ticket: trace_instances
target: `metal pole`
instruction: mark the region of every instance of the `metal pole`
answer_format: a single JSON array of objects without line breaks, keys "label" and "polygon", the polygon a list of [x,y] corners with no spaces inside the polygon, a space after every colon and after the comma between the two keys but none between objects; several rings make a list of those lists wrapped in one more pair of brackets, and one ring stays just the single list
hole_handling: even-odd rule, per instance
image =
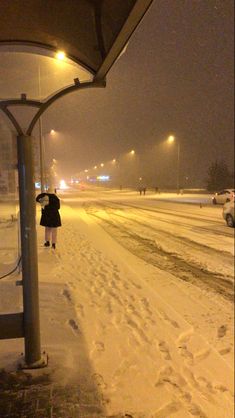
[{"label": "metal pole", "polygon": [[177,190],[179,194],[179,187],[180,171],[180,144],[178,140],[178,146],[177,161]]},{"label": "metal pole", "polygon": [[39,121],[39,139],[40,157],[40,174],[41,192],[43,193],[45,189],[44,172],[44,150],[43,143],[42,126],[42,119],[40,116]]},{"label": "metal pole", "polygon": [[36,206],[35,197],[34,174],[33,156],[32,147],[32,136],[21,135],[17,137],[18,162],[19,182],[20,211],[21,231],[22,267],[23,291],[24,319],[25,355],[25,359],[26,367],[37,367],[37,363],[41,361],[40,337],[39,310],[38,277],[37,243],[36,230]]},{"label": "metal pole", "polygon": [[[39,120],[39,139],[40,157],[40,177],[41,189],[41,193],[43,193],[45,189],[44,178],[44,154],[42,129],[42,117],[40,117]],[[39,100],[41,100],[41,74],[40,65],[39,63],[38,72],[38,80],[39,96]]]}]

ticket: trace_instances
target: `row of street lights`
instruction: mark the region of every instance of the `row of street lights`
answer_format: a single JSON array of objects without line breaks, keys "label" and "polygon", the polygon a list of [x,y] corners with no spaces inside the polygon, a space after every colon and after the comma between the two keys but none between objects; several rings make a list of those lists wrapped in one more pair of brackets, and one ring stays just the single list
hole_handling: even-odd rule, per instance
[{"label": "row of street lights", "polygon": [[[176,188],[177,186],[177,190],[179,193],[180,185],[180,142],[178,138],[174,135],[169,135],[167,139],[167,142],[170,144],[176,143],[177,145],[177,176],[176,174],[177,183]],[[90,171],[94,169],[95,170],[96,170],[100,167],[102,168],[104,167],[104,163],[101,163],[94,166],[93,169],[86,169],[83,171],[87,174]],[[131,155],[135,155],[135,150],[132,150],[127,154]],[[118,161],[114,158],[111,162],[113,164],[114,164]]]},{"label": "row of street lights", "polygon": [[[45,166],[44,145],[44,137],[42,134],[42,130],[41,123],[39,124],[40,134],[40,142],[39,140],[40,148],[40,169],[41,191],[45,191]],[[176,143],[177,145],[177,173],[176,177],[177,181],[177,191],[179,191],[180,185],[180,143],[178,139],[173,135],[169,135],[166,141],[170,144]],[[107,164],[102,163],[95,165],[93,168],[89,169],[85,169],[84,172],[88,175],[89,172],[95,170],[99,170],[97,169],[102,168]],[[127,153],[127,155],[134,156],[137,152],[133,149]],[[110,162],[113,166],[117,163],[117,159],[113,158]],[[51,129],[49,133],[53,137],[56,133],[54,129]],[[54,170],[51,170],[50,176],[51,178],[52,175],[52,171]],[[52,179],[50,178],[50,183],[51,181],[52,183]]]},{"label": "row of street lights", "polygon": [[[103,168],[105,164],[103,163],[101,163],[94,166],[94,167],[89,169],[85,169],[84,172],[87,173],[91,170],[94,170],[92,169],[96,170],[100,167],[101,168]],[[112,164],[115,164],[117,161],[114,157],[111,161]],[[135,153],[135,150],[132,150],[128,153],[132,155],[136,154]]]}]

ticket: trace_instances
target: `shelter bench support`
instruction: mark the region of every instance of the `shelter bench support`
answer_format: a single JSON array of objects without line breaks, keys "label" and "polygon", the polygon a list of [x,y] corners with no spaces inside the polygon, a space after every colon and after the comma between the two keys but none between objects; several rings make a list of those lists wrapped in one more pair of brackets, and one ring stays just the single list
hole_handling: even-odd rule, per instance
[{"label": "shelter bench support", "polygon": [[4,339],[21,338],[24,336],[23,317],[23,313],[14,313],[12,314],[6,314],[0,315],[0,339]]}]

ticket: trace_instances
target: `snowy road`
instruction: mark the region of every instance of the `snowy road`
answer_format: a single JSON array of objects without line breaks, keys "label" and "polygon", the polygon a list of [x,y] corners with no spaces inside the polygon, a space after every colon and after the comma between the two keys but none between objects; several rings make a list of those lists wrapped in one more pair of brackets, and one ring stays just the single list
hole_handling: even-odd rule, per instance
[{"label": "snowy road", "polygon": [[97,202],[86,202],[84,206],[88,214],[97,218],[104,229],[117,241],[134,254],[148,263],[158,267],[162,270],[172,273],[179,278],[192,283],[206,290],[210,290],[228,299],[233,300],[233,244],[233,231],[226,227],[224,222],[221,218],[221,207],[216,211],[212,208],[202,208],[182,205],[169,202],[158,202],[153,205],[153,201],[147,200],[147,202],[140,201],[120,202],[102,199]]},{"label": "snowy road", "polygon": [[[76,295],[77,311],[83,323],[92,361],[102,380],[102,387],[108,399],[109,413],[128,412],[134,417],[174,418],[198,417],[225,418],[232,417],[233,365],[233,230],[228,228],[222,219],[220,207],[176,203],[145,196],[101,192],[97,193],[84,193],[77,196],[68,195],[62,202],[88,229],[79,228],[83,244],[76,245],[77,233],[72,222],[67,243],[77,248],[78,260],[73,267],[73,277],[70,282],[71,294]],[[77,269],[83,278],[78,284],[75,278]],[[88,233],[92,242],[84,245],[84,238]],[[61,257],[67,259],[71,251]],[[88,303],[80,303],[84,297]],[[85,293],[81,298],[81,288]],[[79,255],[82,255],[82,268]]]},{"label": "snowy road", "polygon": [[[43,239],[43,228],[38,228],[39,263],[42,315],[42,344],[49,352],[52,364],[59,355],[63,379],[76,379],[76,375],[87,369],[80,359],[88,358],[94,373],[94,378],[103,395],[103,401],[107,416],[129,416],[135,418],[233,418],[233,343],[234,339],[233,308],[233,274],[234,230],[227,227],[221,215],[222,208],[204,204],[190,204],[171,201],[150,195],[140,196],[133,192],[85,191],[86,192],[60,194],[62,202],[61,212],[63,225],[59,232],[58,249],[54,252],[41,246]],[[6,295],[10,290],[10,280],[0,284]],[[13,304],[20,305],[20,299]],[[86,347],[85,354],[80,347]],[[4,300],[1,308],[4,312]]]}]

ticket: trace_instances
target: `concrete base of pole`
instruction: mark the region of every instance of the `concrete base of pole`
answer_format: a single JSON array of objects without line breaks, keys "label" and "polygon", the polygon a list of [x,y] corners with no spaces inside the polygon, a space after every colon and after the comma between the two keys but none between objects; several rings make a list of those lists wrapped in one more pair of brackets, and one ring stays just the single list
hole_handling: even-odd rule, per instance
[{"label": "concrete base of pole", "polygon": [[[18,365],[18,369],[22,370],[31,369],[35,369],[44,368],[48,366],[49,357],[48,356],[45,352],[43,352],[40,360],[33,362],[35,363],[28,364],[26,363],[24,358],[21,359],[23,360],[20,360]],[[23,354],[22,355],[23,357]]]}]

